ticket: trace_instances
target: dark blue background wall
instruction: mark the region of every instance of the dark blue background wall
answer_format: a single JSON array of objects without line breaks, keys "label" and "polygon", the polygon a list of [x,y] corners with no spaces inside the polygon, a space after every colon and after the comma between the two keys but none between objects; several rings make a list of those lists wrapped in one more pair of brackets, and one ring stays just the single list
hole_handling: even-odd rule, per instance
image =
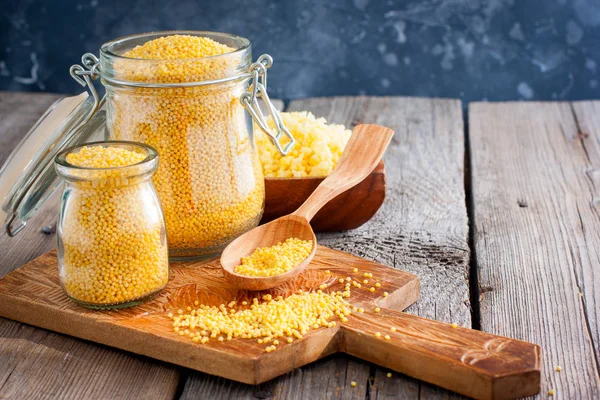
[{"label": "dark blue background wall", "polygon": [[250,38],[254,45],[255,56],[267,51],[276,59],[269,80],[271,95],[286,99],[314,96],[367,94],[459,97],[466,101],[477,100],[539,99],[543,100],[600,98],[600,0],[417,0],[395,1],[360,0],[270,1],[265,0],[173,1],[83,0],[76,1],[2,0],[0,17],[0,89],[74,93],[82,90],[68,75],[69,65],[78,62],[84,52],[97,52],[102,42],[116,37],[139,32],[172,29],[216,30],[235,33]]}]

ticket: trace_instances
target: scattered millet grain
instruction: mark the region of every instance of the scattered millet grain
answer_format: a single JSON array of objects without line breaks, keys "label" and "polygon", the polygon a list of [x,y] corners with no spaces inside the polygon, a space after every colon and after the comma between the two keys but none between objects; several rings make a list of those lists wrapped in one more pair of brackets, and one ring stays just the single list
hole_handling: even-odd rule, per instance
[{"label": "scattered millet grain", "polygon": [[343,300],[342,295],[311,292],[299,292],[286,298],[270,299],[260,303],[258,299],[254,299],[251,306],[228,313],[225,304],[214,306],[201,305],[188,314],[172,316],[173,325],[176,332],[183,328],[200,333],[208,341],[209,337],[215,338],[219,335],[226,335],[233,338],[246,338],[257,339],[259,344],[273,341],[273,345],[266,348],[267,352],[273,351],[279,343],[278,338],[287,338],[286,342],[291,343],[294,338],[302,338],[309,330],[324,327],[335,327],[337,322],[331,320],[337,316],[343,323],[351,313],[351,305]]},{"label": "scattered millet grain", "polygon": [[387,378],[391,378],[392,377],[392,373],[390,372],[389,372],[386,374]]},{"label": "scattered millet grain", "polygon": [[[219,335],[226,336],[228,341],[237,338],[257,339],[258,344],[273,343],[265,348],[266,353],[275,351],[280,342],[293,343],[294,339],[300,339],[311,330],[326,327],[330,328],[337,326],[336,317],[342,322],[347,322],[352,312],[364,313],[364,309],[346,302],[345,298],[350,297],[352,285],[341,277],[338,282],[345,285],[344,291],[323,292],[321,284],[316,292],[298,289],[296,293],[285,298],[281,296],[274,297],[269,294],[262,295],[262,304],[258,298],[253,298],[252,301],[226,302],[218,306],[199,305],[195,302],[196,307],[184,315],[180,309],[177,314],[169,313],[173,322],[172,325],[175,332],[189,328],[190,336],[195,343],[205,343]],[[390,336],[376,332],[374,336],[387,340],[391,340]],[[251,305],[237,309],[227,307],[240,304],[244,306]],[[396,332],[396,327],[390,327],[391,332]],[[379,306],[373,310],[379,312]]]},{"label": "scattered millet grain", "polygon": [[358,384],[354,381],[352,381],[351,384],[352,387],[356,387],[357,385]]},{"label": "scattered millet grain", "polygon": [[66,162],[82,169],[74,172],[82,177],[93,176],[93,180],[70,182],[66,213],[61,222],[61,243],[63,250],[63,260],[60,274],[62,285],[69,296],[75,300],[94,305],[108,305],[124,303],[145,297],[163,288],[168,282],[167,248],[162,236],[162,219],[158,207],[154,210],[146,204],[148,196],[153,196],[150,186],[135,178],[130,179],[119,167],[128,167],[145,160],[146,155],[117,147],[85,146],[66,156]]}]

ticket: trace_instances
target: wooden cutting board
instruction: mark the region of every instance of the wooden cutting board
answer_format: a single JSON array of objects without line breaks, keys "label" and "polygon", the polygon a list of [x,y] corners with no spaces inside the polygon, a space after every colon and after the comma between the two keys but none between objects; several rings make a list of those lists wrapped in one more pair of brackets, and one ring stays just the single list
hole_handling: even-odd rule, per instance
[{"label": "wooden cutting board", "polygon": [[[261,383],[333,353],[344,352],[469,396],[479,398],[511,398],[531,395],[539,392],[540,374],[540,353],[537,345],[433,321],[399,312],[419,299],[419,279],[414,275],[324,247],[319,245],[316,256],[305,272],[287,285],[264,292],[247,292],[236,289],[224,281],[218,260],[189,263],[172,263],[171,278],[166,289],[153,300],[143,305],[118,311],[94,311],[83,308],[70,301],[59,286],[56,254],[53,250],[0,279],[0,316],[151,357],[207,373],[251,384]],[[344,286],[337,279],[348,277],[361,278],[364,272],[373,273],[372,283],[379,281],[382,287],[373,293],[364,287],[353,289],[349,302],[365,309],[365,313],[353,313],[345,324],[338,321],[337,327],[314,330],[290,344],[282,342],[274,352],[265,353],[265,345],[250,339],[236,339],[224,342],[213,340],[206,344],[198,344],[173,332],[167,313],[185,308],[196,300],[203,304],[216,305],[234,300],[239,302],[268,293],[284,296],[300,289],[308,290],[327,283],[329,289],[341,290]],[[380,312],[373,312],[376,306],[382,307]],[[385,290],[390,296],[382,297]],[[390,340],[383,339],[390,334]]]}]

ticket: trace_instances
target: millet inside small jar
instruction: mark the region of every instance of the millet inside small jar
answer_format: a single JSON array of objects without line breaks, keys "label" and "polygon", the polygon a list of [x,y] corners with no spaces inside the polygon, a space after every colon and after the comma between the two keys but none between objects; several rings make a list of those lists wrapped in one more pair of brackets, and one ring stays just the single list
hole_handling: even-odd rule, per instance
[{"label": "millet inside small jar", "polygon": [[72,187],[68,192],[68,211],[61,223],[61,238],[63,249],[63,263],[60,271],[62,284],[68,295],[75,300],[92,305],[110,305],[124,303],[145,297],[163,288],[168,282],[168,254],[162,231],[163,227],[161,218],[146,207],[145,199],[150,188],[140,182],[129,181],[120,168],[140,163],[146,158],[145,154],[121,148],[97,146],[85,146],[75,152],[66,155],[66,161],[73,166],[85,169],[75,172],[82,177],[93,173],[94,180],[69,183]]}]

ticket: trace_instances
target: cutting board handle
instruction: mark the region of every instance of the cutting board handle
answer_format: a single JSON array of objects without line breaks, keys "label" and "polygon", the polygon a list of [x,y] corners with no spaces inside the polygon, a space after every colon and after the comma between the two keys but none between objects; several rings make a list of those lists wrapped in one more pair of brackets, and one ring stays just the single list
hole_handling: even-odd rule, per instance
[{"label": "cutting board handle", "polygon": [[[540,384],[540,346],[530,343],[490,334],[480,331],[453,326],[448,324],[382,308],[379,313],[354,313],[344,327],[344,351],[350,354],[391,369],[465,395],[480,399],[502,399],[533,395],[539,392]],[[389,335],[390,339],[386,340],[384,335]]]}]

